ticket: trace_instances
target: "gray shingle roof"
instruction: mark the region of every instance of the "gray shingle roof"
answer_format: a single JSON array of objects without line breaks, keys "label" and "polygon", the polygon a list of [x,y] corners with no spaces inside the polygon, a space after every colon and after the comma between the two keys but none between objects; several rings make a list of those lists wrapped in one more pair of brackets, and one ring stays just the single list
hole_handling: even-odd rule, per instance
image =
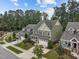
[{"label": "gray shingle roof", "polygon": [[68,32],[68,29],[71,27],[77,30],[78,28],[79,30],[79,22],[68,22],[68,24],[65,31],[64,32],[61,38],[62,39],[66,40],[70,40],[74,37],[78,39],[76,40],[79,40],[79,32],[75,33],[76,34],[72,34]]},{"label": "gray shingle roof", "polygon": [[50,28],[48,29],[52,29],[52,28],[56,22],[58,20],[43,20],[41,21],[37,24],[30,24],[28,25],[24,28],[22,29],[26,29],[25,30],[29,28],[36,30],[39,28],[42,23],[44,23]]},{"label": "gray shingle roof", "polygon": [[[27,29],[32,28],[30,29],[35,29],[33,28],[37,25],[33,24],[31,24],[27,25],[24,29],[23,27],[22,31],[19,31],[17,34],[18,37],[24,36],[27,30]],[[24,30],[24,31],[23,32],[23,30]]]},{"label": "gray shingle roof", "polygon": [[66,30],[70,27],[74,28],[75,29],[79,29],[79,22],[68,22],[68,24],[66,28]]},{"label": "gray shingle roof", "polygon": [[21,59],[19,58],[13,54],[2,47],[0,45],[0,59]]},{"label": "gray shingle roof", "polygon": [[62,39],[67,40],[68,40],[72,39],[74,35],[71,34],[66,31],[65,31],[62,36]]},{"label": "gray shingle roof", "polygon": [[52,29],[52,28],[55,24],[57,20],[45,20],[41,21],[37,24],[36,29],[40,27],[39,26],[43,23],[44,23],[50,28],[48,29]]},{"label": "gray shingle roof", "polygon": [[29,28],[33,28],[37,25],[35,24],[30,24],[26,26],[25,29]]},{"label": "gray shingle roof", "polygon": [[[17,33],[17,36],[21,37],[20,36],[25,36],[23,35],[24,33],[27,32],[27,29],[32,29],[36,31],[41,26],[42,23],[45,23],[49,28],[51,30],[57,21],[57,20],[42,20],[42,21],[40,21],[38,24],[30,24],[25,27],[25,28],[23,28],[23,30]],[[24,31],[23,31],[24,30]]]}]

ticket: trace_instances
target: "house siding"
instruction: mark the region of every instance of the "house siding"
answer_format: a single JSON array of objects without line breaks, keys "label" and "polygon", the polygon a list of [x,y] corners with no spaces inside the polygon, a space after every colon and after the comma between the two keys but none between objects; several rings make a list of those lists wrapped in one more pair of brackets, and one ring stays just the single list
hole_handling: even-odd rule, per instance
[{"label": "house siding", "polygon": [[61,24],[57,25],[54,25],[53,29],[52,27],[51,35],[51,39],[54,41],[60,40],[58,39],[61,37],[62,33],[62,28]]}]

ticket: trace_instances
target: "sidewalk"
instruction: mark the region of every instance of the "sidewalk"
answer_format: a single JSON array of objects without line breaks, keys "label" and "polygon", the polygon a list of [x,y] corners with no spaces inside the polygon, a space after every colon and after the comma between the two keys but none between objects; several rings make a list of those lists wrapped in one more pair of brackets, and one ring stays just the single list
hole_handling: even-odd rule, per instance
[{"label": "sidewalk", "polygon": [[[22,59],[30,59],[35,56],[33,52],[34,47],[33,47],[28,50],[23,49],[14,45],[15,44],[22,42],[24,39],[20,39],[22,40],[19,40],[12,42],[9,43],[4,40],[5,44],[3,45],[2,45],[4,48],[12,53]],[[9,46],[11,46],[23,52],[24,53],[17,54],[7,48],[5,48]],[[44,54],[48,52],[49,50],[44,48],[44,50],[43,48]],[[43,59],[47,59],[45,58],[43,57]]]},{"label": "sidewalk", "polygon": [[6,47],[11,46],[23,52],[27,51],[14,45],[15,44],[17,44],[23,41],[24,40],[19,40],[12,42],[9,43],[4,40],[5,44],[1,46]]},{"label": "sidewalk", "polygon": [[74,57],[78,57],[76,58],[79,59],[79,55],[78,55],[75,53],[71,52],[71,53]]}]

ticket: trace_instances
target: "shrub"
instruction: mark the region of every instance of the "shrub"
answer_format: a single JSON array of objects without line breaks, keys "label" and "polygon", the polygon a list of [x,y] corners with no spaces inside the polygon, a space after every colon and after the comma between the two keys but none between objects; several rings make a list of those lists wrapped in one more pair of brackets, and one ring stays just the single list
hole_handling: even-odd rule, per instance
[{"label": "shrub", "polygon": [[48,49],[52,49],[53,47],[53,43],[50,39],[48,42]]},{"label": "shrub", "polygon": [[56,49],[56,51],[59,55],[60,56],[64,54],[64,49],[59,45]]},{"label": "shrub", "polygon": [[36,57],[32,57],[31,59],[38,59]]},{"label": "shrub", "polygon": [[33,53],[38,57],[36,58],[41,59],[43,55],[43,53],[42,46],[40,45],[36,45],[33,51]]}]

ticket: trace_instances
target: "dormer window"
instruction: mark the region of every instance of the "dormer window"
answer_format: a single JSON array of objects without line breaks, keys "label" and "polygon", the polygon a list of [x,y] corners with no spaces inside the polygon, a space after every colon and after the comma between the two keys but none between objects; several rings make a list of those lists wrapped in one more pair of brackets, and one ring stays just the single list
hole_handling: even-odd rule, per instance
[{"label": "dormer window", "polygon": [[48,33],[48,37],[50,35],[49,31]]},{"label": "dormer window", "polygon": [[75,34],[76,30],[73,28],[71,27],[67,30],[70,32],[68,33]]}]

